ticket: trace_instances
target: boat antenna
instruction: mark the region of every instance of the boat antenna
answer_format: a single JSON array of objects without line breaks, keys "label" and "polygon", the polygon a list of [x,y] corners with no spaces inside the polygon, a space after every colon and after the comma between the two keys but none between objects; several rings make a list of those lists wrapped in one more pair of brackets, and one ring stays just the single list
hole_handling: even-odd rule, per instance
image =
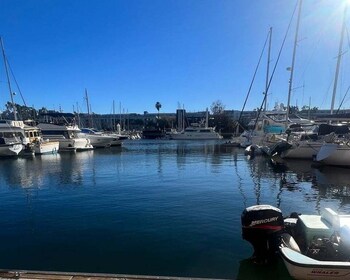
[{"label": "boat antenna", "polygon": [[267,95],[269,89],[273,78],[279,61],[280,59],[283,48],[288,34],[290,29],[291,25],[297,6],[295,6],[293,13],[291,18],[285,35],[281,46],[278,54],[277,59],[272,72],[268,85],[266,91],[266,93],[259,109],[258,114],[253,128],[254,130],[256,126],[261,112],[266,99]]},{"label": "boat antenna", "polygon": [[342,106],[345,99],[350,89],[350,85],[347,89],[347,90],[343,98],[342,99],[342,100],[338,108],[338,109],[335,114],[336,116],[339,112],[341,107]]},{"label": "boat antenna", "polygon": [[289,87],[288,92],[287,108],[286,115],[286,127],[287,129],[289,119],[290,107],[290,103],[292,88],[293,79],[294,73],[294,69],[296,53],[296,49],[297,45],[298,37],[300,22],[301,10],[302,4],[302,0],[300,0],[299,3],[298,17],[297,20],[296,31],[294,41],[293,53],[292,58],[292,63],[290,71]]},{"label": "boat antenna", "polygon": [[11,102],[13,110],[14,116],[14,120],[17,121],[17,112],[15,104],[13,98],[13,94],[11,86],[10,78],[9,77],[8,66],[6,57],[5,53],[4,48],[2,37],[0,37],[0,41],[2,50],[3,57],[5,69],[10,94]]},{"label": "boat antenna", "polygon": [[333,113],[334,105],[336,92],[337,88],[338,78],[341,60],[342,54],[342,49],[344,34],[346,25],[345,23],[346,19],[347,7],[349,5],[346,5],[344,10],[343,21],[342,26],[341,35],[338,52],[336,69],[334,82],[332,99],[331,104],[331,116]]}]

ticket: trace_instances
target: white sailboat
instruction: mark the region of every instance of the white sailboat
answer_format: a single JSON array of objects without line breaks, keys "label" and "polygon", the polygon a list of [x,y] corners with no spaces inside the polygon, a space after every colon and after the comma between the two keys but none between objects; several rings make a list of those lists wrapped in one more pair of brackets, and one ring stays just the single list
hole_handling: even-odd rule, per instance
[{"label": "white sailboat", "polygon": [[[327,143],[322,146],[317,154],[316,159],[317,162],[328,165],[346,166],[350,166],[350,143],[349,139],[345,139],[332,143]],[[334,104],[337,87],[338,76],[341,62],[342,54],[342,48],[344,36],[346,26],[345,22],[346,20],[347,4],[345,7],[342,26],[341,35],[338,53],[334,84],[333,89],[333,93],[331,107],[331,114],[333,114]]]}]

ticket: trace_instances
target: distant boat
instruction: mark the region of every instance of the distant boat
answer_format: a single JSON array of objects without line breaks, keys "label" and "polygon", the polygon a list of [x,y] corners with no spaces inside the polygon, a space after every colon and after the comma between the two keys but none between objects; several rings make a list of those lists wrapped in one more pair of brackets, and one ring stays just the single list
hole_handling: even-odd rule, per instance
[{"label": "distant boat", "polygon": [[85,138],[80,138],[78,134],[81,130],[75,125],[58,125],[47,123],[39,123],[38,126],[41,130],[43,134],[44,139],[54,140],[59,142],[59,151],[78,151],[89,150],[93,149],[92,145],[91,145],[89,140]]},{"label": "distant boat", "polygon": [[191,127],[187,127],[184,131],[180,132],[173,132],[169,134],[169,138],[175,140],[215,140],[224,138],[218,133],[214,131],[216,130],[212,127],[203,127],[197,126],[199,127],[193,126],[189,126]]},{"label": "distant boat", "polygon": [[[217,132],[216,132],[214,127],[209,127],[208,124],[209,114],[207,108],[206,112],[205,125],[197,123],[191,125],[180,132],[173,130],[167,132],[167,138],[175,140],[213,140],[222,139],[223,137]],[[183,126],[184,128],[184,123]]]}]

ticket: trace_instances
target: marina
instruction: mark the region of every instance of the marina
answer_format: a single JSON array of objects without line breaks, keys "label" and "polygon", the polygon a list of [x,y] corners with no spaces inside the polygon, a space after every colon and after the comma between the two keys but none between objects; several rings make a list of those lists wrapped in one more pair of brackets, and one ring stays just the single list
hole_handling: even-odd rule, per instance
[{"label": "marina", "polygon": [[163,276],[238,279],[266,279],[290,279],[283,263],[273,267],[256,267],[249,260],[253,249],[241,239],[240,216],[244,208],[257,204],[269,204],[279,208],[286,213],[294,212],[296,204],[301,213],[318,214],[326,206],[343,213],[350,213],[350,203],[348,194],[350,178],[347,169],[327,166],[317,169],[312,166],[312,161],[289,160],[274,166],[268,158],[245,156],[244,149],[222,146],[223,141],[126,140],[122,146],[74,153],[59,153],[26,158],[0,158],[0,221],[4,229],[0,233],[2,250],[7,253],[0,256],[1,268],[7,270],[28,270]]},{"label": "marina", "polygon": [[87,1],[67,0],[54,1],[2,0],[0,43],[3,69],[0,78],[0,279],[102,280],[119,279],[197,280],[206,279],[350,279],[350,171],[349,49],[349,0],[315,1],[250,1],[175,0],[132,1],[124,0]]}]

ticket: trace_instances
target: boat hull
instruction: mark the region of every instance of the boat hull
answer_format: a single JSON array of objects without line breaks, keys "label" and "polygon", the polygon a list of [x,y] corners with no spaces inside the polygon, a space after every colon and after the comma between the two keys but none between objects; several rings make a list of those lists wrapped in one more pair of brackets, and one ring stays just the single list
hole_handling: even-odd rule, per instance
[{"label": "boat hull", "polygon": [[298,279],[325,279],[329,280],[342,279],[350,279],[350,262],[328,261],[318,261],[305,256],[298,252],[289,248],[285,247],[280,249],[280,253],[287,269],[289,273],[293,278]]},{"label": "boat hull", "polygon": [[345,144],[341,144],[325,143],[320,149],[316,157],[316,161],[327,165],[343,166],[350,167],[350,146],[349,146]]},{"label": "boat hull", "polygon": [[0,147],[0,157],[4,156],[5,157],[12,156],[16,156],[22,151],[23,147],[24,146],[20,143],[15,143],[17,144],[1,144]]},{"label": "boat hull", "polygon": [[42,142],[39,142],[34,144],[34,150],[35,154],[50,154],[57,153],[59,149],[59,142],[57,141],[46,141]]},{"label": "boat hull", "polygon": [[281,158],[305,159],[313,159],[317,154],[321,147],[322,147],[323,143],[311,142],[301,142],[303,143],[296,144],[281,153]]}]

